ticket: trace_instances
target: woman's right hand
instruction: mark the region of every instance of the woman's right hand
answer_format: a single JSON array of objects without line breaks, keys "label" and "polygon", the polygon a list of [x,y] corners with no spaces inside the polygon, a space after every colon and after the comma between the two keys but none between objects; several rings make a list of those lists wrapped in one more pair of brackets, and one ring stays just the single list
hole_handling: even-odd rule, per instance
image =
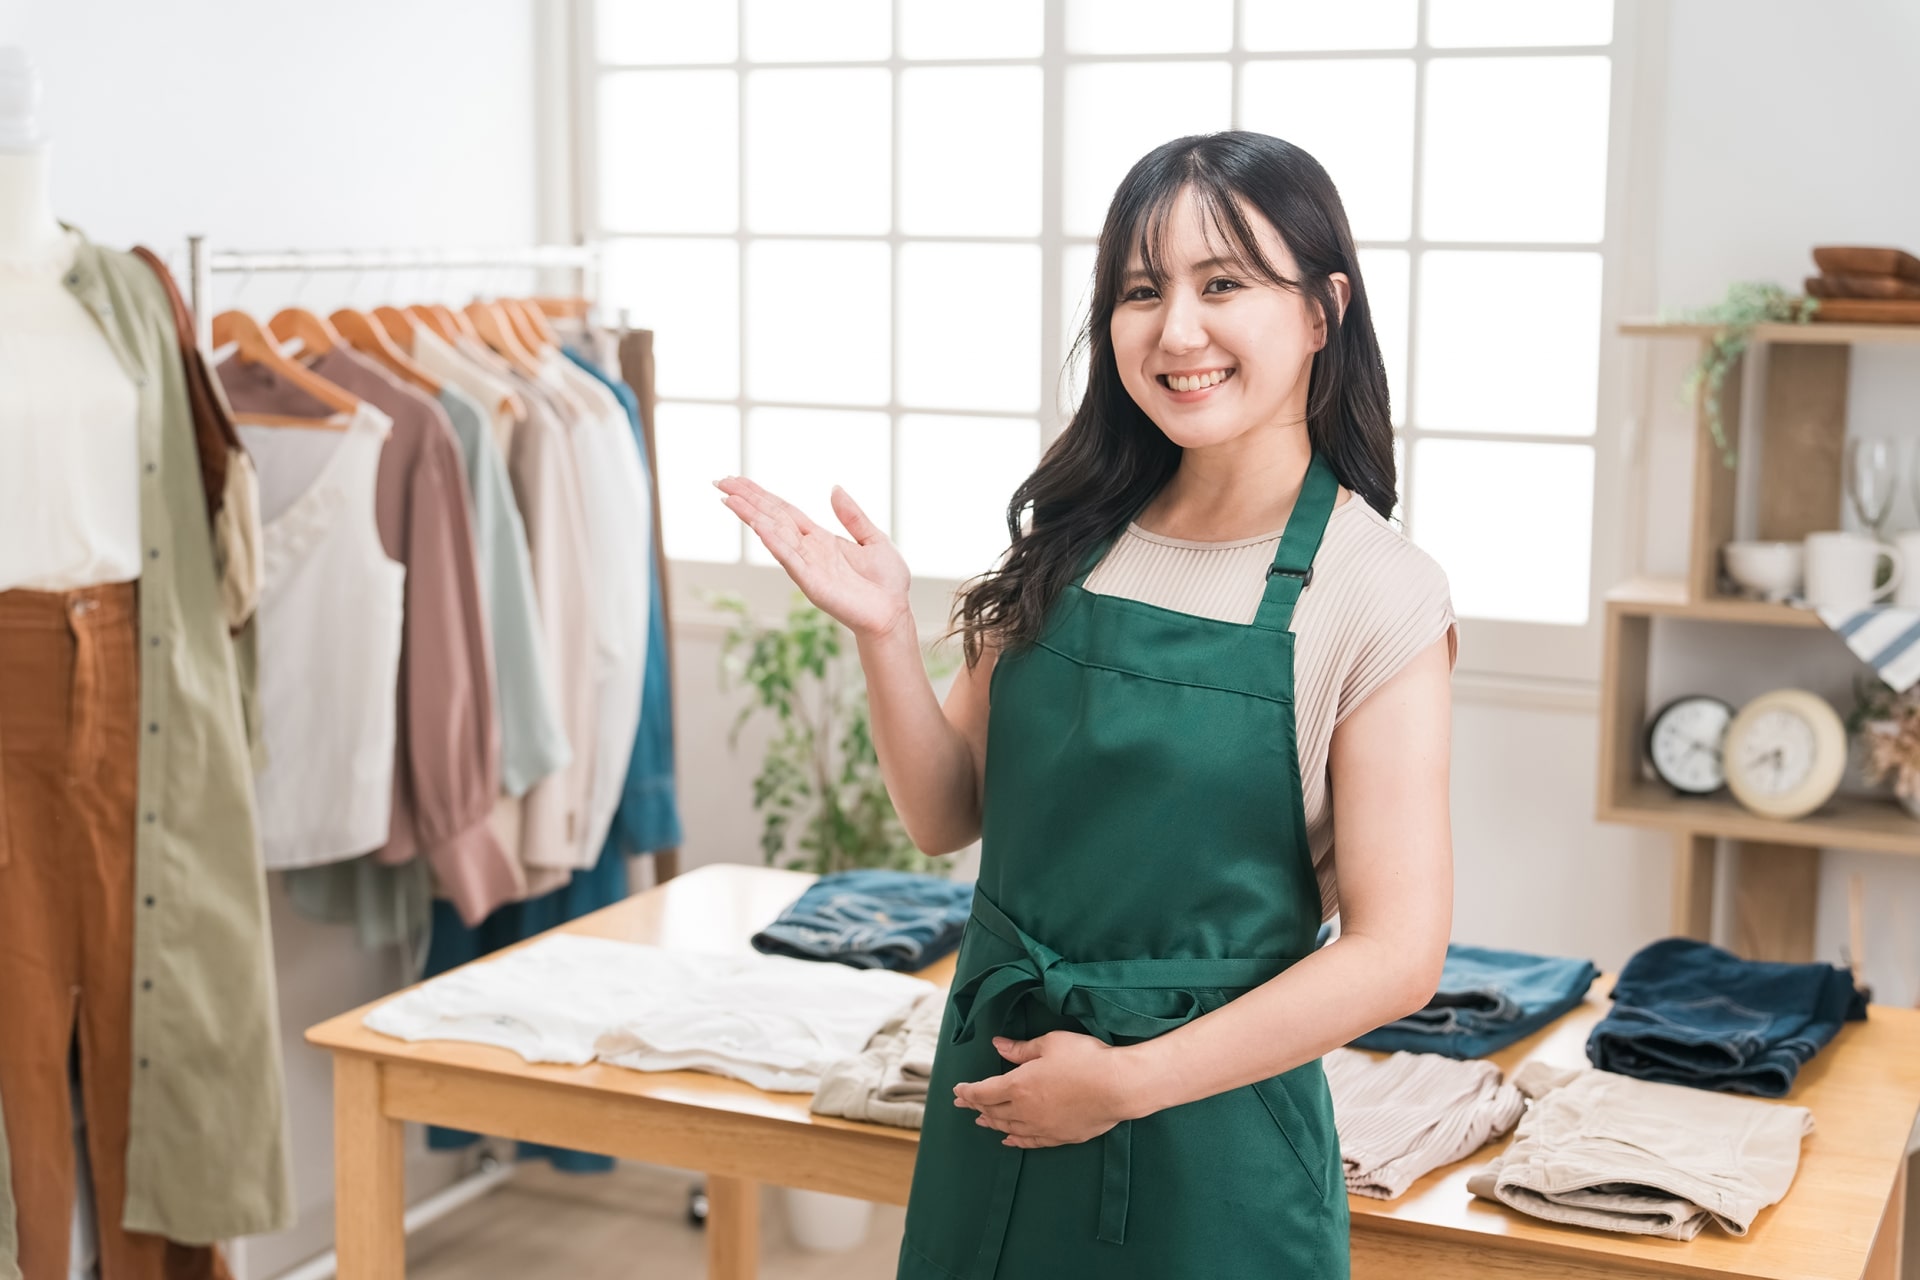
[{"label": "woman's right hand", "polygon": [[811,602],[859,636],[875,637],[899,625],[912,626],[908,592],[911,572],[896,548],[844,490],[836,485],[831,495],[835,514],[852,538],[844,538],[815,524],[804,513],[747,478],[735,476],[713,482],[726,495],[723,501],[760,539],[774,558]]}]

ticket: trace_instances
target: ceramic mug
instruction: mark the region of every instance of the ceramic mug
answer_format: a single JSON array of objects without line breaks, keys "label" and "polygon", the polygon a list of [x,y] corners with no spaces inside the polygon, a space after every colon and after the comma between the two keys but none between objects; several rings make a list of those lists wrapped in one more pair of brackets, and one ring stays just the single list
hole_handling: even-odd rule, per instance
[{"label": "ceramic mug", "polygon": [[[1797,542],[1730,542],[1724,546],[1723,553],[1728,576],[1742,588],[1767,600],[1778,601],[1800,594],[1803,584],[1804,546]],[[1910,554],[1920,555],[1920,548]]]},{"label": "ceramic mug", "polygon": [[[1840,609],[1863,609],[1897,591],[1904,576],[1905,558],[1900,549],[1860,534],[1838,531],[1810,534],[1805,540],[1805,585],[1807,602],[1815,608]],[[1892,567],[1887,582],[1876,589],[1878,562],[1884,556]]]},{"label": "ceramic mug", "polygon": [[[1905,608],[1920,608],[1920,572],[1912,579],[1901,579],[1894,596],[1894,604]],[[1920,564],[1920,530],[1905,531],[1894,538],[1894,544],[1908,563]]]}]

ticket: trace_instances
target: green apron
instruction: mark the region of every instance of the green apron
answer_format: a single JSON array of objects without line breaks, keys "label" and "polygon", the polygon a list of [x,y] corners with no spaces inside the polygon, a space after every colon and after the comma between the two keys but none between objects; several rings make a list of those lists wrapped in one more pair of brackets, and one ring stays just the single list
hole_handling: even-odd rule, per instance
[{"label": "green apron", "polygon": [[1279,1076],[1121,1124],[1090,1142],[1024,1151],[953,1103],[952,1086],[1012,1070],[990,1044],[996,1034],[1026,1040],[1060,1028],[1126,1046],[1175,1029],[1273,977],[1313,950],[1321,909],[1305,826],[1295,730],[1292,614],[1337,497],[1336,479],[1316,453],[1267,577],[1264,597],[1251,625],[1223,622],[1086,590],[1081,584],[1113,539],[1097,547],[1059,599],[1037,643],[1002,655],[992,675],[980,874],[937,1047],[897,1273],[904,1280],[1321,1280],[1349,1275],[1348,1206],[1329,1094],[1318,1059]]}]

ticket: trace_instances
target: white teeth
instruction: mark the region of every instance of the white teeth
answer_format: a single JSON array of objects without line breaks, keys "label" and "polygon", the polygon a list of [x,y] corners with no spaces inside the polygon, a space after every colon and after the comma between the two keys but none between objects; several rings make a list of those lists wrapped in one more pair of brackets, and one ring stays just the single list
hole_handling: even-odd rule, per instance
[{"label": "white teeth", "polygon": [[1191,377],[1168,376],[1167,382],[1171,389],[1178,392],[1191,391],[1213,386],[1225,380],[1231,369],[1214,370],[1208,374]]}]

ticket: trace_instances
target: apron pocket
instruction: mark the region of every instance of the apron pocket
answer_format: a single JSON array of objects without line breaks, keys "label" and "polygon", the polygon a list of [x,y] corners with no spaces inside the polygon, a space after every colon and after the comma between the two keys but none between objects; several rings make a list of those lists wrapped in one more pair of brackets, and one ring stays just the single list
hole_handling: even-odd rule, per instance
[{"label": "apron pocket", "polygon": [[[1328,1196],[1327,1137],[1333,1132],[1330,1103],[1321,1101],[1328,1098],[1317,1061],[1249,1086],[1260,1100],[1322,1200]],[[1296,1095],[1302,1090],[1311,1090],[1318,1095],[1302,1099]]]}]

